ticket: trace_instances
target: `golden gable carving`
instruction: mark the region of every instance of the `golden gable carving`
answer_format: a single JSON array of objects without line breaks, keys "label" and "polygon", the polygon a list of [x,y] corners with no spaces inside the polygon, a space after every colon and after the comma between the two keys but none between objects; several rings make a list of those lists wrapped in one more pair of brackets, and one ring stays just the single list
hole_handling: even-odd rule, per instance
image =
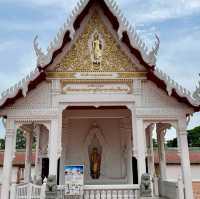
[{"label": "golden gable carving", "polygon": [[[61,60],[61,61],[56,67],[56,72],[84,72],[86,71],[91,72],[95,71],[108,72],[130,72],[137,71],[137,67],[122,51],[110,32],[107,29],[105,25],[102,21],[99,15],[94,14],[90,19],[83,32],[69,51]],[[101,34],[104,44],[100,66],[101,67],[95,67],[93,62],[91,58],[91,52],[89,43],[91,39],[91,36],[95,31]]]}]

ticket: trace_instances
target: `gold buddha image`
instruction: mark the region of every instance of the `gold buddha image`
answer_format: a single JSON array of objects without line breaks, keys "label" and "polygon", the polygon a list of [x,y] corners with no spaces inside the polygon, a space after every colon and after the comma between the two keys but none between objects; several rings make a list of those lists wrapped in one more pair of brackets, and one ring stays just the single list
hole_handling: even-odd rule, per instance
[{"label": "gold buddha image", "polygon": [[95,146],[92,150],[91,154],[90,155],[90,174],[93,179],[98,179],[100,176],[101,159],[101,154],[99,153],[97,148]]},{"label": "gold buddha image", "polygon": [[93,63],[95,64],[99,64],[101,63],[102,53],[102,47],[103,49],[101,38],[100,40],[100,36],[96,31],[93,36],[92,47],[92,53]]}]

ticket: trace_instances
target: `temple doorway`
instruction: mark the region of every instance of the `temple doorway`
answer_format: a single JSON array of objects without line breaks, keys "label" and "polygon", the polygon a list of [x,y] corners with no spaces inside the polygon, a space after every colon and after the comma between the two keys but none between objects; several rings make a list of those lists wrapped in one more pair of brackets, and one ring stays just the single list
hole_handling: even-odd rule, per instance
[{"label": "temple doorway", "polygon": [[64,165],[84,165],[84,178],[85,184],[126,184],[133,183],[133,171],[136,172],[137,168],[133,170],[132,157],[133,140],[132,136],[131,113],[126,107],[122,106],[102,107],[97,108],[88,106],[86,107],[69,107],[63,111],[62,132],[62,154],[60,160],[60,170],[59,174],[60,184],[64,184]]}]

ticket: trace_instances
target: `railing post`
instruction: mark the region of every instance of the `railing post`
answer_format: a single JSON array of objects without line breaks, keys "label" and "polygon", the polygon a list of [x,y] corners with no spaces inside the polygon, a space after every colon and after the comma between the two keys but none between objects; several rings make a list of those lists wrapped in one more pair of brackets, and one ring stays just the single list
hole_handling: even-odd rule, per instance
[{"label": "railing post", "polygon": [[12,184],[11,186],[11,190],[9,191],[11,191],[10,195],[10,199],[15,199],[16,191],[16,184]]},{"label": "railing post", "polygon": [[41,197],[40,195],[41,199],[45,199],[46,195],[45,196],[46,187],[47,179],[45,178],[42,185],[41,190]]},{"label": "railing post", "polygon": [[178,199],[180,199],[184,198],[184,190],[183,192],[184,187],[183,182],[181,177],[178,178],[177,187],[177,193]]},{"label": "railing post", "polygon": [[30,183],[28,183],[27,190],[27,199],[31,199],[32,191],[32,184]]},{"label": "railing post", "polygon": [[159,196],[158,183],[158,177],[155,175],[154,174],[153,181],[154,181],[153,186],[153,190],[155,191],[153,191],[155,196]]}]

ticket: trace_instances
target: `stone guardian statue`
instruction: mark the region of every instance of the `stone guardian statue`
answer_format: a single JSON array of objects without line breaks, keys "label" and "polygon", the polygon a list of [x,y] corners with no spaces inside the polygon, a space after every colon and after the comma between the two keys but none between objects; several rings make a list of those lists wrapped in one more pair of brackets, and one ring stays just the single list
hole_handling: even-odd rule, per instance
[{"label": "stone guardian statue", "polygon": [[143,197],[151,197],[152,195],[151,182],[151,178],[149,174],[143,174],[141,178],[140,192],[140,196]]}]

